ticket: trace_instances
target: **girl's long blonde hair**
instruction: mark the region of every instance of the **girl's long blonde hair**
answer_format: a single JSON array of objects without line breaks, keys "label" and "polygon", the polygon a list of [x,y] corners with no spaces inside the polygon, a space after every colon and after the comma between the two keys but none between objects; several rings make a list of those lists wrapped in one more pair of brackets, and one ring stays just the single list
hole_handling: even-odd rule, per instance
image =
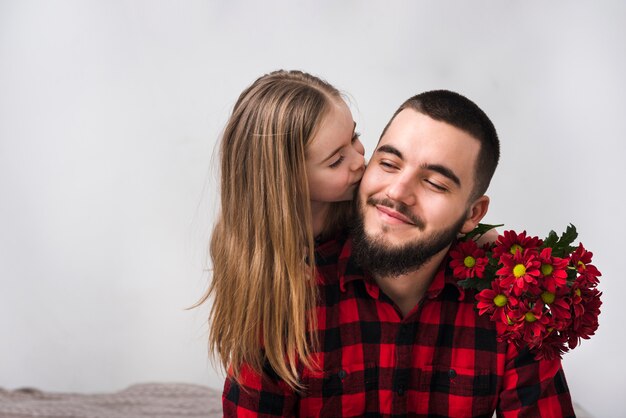
[{"label": "girl's long blonde hair", "polygon": [[[237,380],[244,363],[260,374],[266,364],[284,381],[294,389],[300,388],[298,366],[316,367],[310,355],[317,343],[314,333],[308,333],[316,327],[315,309],[316,293],[314,278],[314,241],[309,190],[305,166],[305,151],[333,100],[342,100],[339,91],[323,80],[300,71],[276,71],[259,78],[239,96],[224,132],[220,149],[221,169],[221,210],[211,238],[210,251],[213,267],[212,282],[199,303],[213,299],[209,320],[209,350],[218,355],[222,365]],[[344,203],[331,208],[327,231],[344,222],[349,206]]]}]

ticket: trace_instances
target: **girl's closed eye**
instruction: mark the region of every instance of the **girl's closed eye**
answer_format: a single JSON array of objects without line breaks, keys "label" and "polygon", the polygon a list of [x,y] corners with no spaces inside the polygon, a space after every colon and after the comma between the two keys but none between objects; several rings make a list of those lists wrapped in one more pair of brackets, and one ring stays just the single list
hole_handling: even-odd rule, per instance
[{"label": "girl's closed eye", "polygon": [[339,166],[343,161],[345,156],[341,155],[340,156],[336,161],[329,165],[330,168],[335,168]]},{"label": "girl's closed eye", "polygon": [[[344,160],[346,158],[342,155],[341,154],[338,159],[336,161],[329,165],[330,168],[334,168],[338,167]],[[355,131],[351,139],[351,144],[353,144],[358,140],[359,140],[361,134]]]}]

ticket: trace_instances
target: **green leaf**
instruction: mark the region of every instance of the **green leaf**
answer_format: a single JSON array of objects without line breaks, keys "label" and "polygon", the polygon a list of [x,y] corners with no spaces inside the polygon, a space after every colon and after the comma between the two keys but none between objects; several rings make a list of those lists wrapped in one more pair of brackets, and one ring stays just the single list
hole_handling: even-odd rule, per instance
[{"label": "green leaf", "polygon": [[465,235],[462,239],[462,240],[466,241],[470,239],[474,239],[475,240],[490,230],[496,228],[503,226],[505,224],[490,225],[492,224],[485,224],[479,223],[473,230],[466,234]]},{"label": "green leaf", "polygon": [[556,244],[558,241],[558,236],[554,230],[551,230],[548,236],[544,241],[543,248],[554,248]]},{"label": "green leaf", "polygon": [[491,280],[483,279],[476,279],[478,282],[476,286],[474,287],[479,291],[481,291],[485,289],[491,288]]},{"label": "green leaf", "polygon": [[457,285],[462,288],[467,289],[476,288],[476,279],[470,278],[471,279],[466,279],[457,281]]},{"label": "green leaf", "polygon": [[578,236],[578,234],[576,228],[573,224],[569,224],[565,231],[562,235],[560,240],[563,245],[571,246],[571,244],[575,241]]},{"label": "green leaf", "polygon": [[544,241],[543,248],[547,248],[548,247],[552,248],[552,255],[556,257],[564,257],[568,255],[577,248],[571,245],[575,241],[578,236],[575,226],[573,224],[569,224],[564,233],[558,239],[556,234],[553,230]]},{"label": "green leaf", "polygon": [[577,271],[576,269],[572,267],[568,267],[567,272],[567,280],[566,278],[569,287],[570,286],[571,287],[578,275]]}]

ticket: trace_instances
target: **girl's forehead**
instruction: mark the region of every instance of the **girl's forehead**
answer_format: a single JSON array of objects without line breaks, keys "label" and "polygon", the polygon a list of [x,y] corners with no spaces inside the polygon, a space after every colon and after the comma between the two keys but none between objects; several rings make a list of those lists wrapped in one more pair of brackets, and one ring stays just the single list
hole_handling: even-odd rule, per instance
[{"label": "girl's forehead", "polygon": [[331,156],[339,150],[340,148],[350,144],[355,130],[356,124],[353,119],[350,111],[345,103],[333,104],[321,120],[320,124],[317,128],[313,137],[308,143],[306,149],[306,154],[307,158],[316,159],[320,158],[324,159],[327,156]]}]

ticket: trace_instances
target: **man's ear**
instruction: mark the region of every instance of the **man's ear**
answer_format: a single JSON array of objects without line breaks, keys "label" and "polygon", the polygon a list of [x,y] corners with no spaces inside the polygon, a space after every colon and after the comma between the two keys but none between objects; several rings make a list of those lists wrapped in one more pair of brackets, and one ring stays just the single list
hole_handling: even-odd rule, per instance
[{"label": "man's ear", "polygon": [[461,229],[461,233],[465,234],[473,230],[483,217],[484,217],[488,210],[490,200],[488,196],[484,195],[474,201],[468,210],[467,217]]}]

